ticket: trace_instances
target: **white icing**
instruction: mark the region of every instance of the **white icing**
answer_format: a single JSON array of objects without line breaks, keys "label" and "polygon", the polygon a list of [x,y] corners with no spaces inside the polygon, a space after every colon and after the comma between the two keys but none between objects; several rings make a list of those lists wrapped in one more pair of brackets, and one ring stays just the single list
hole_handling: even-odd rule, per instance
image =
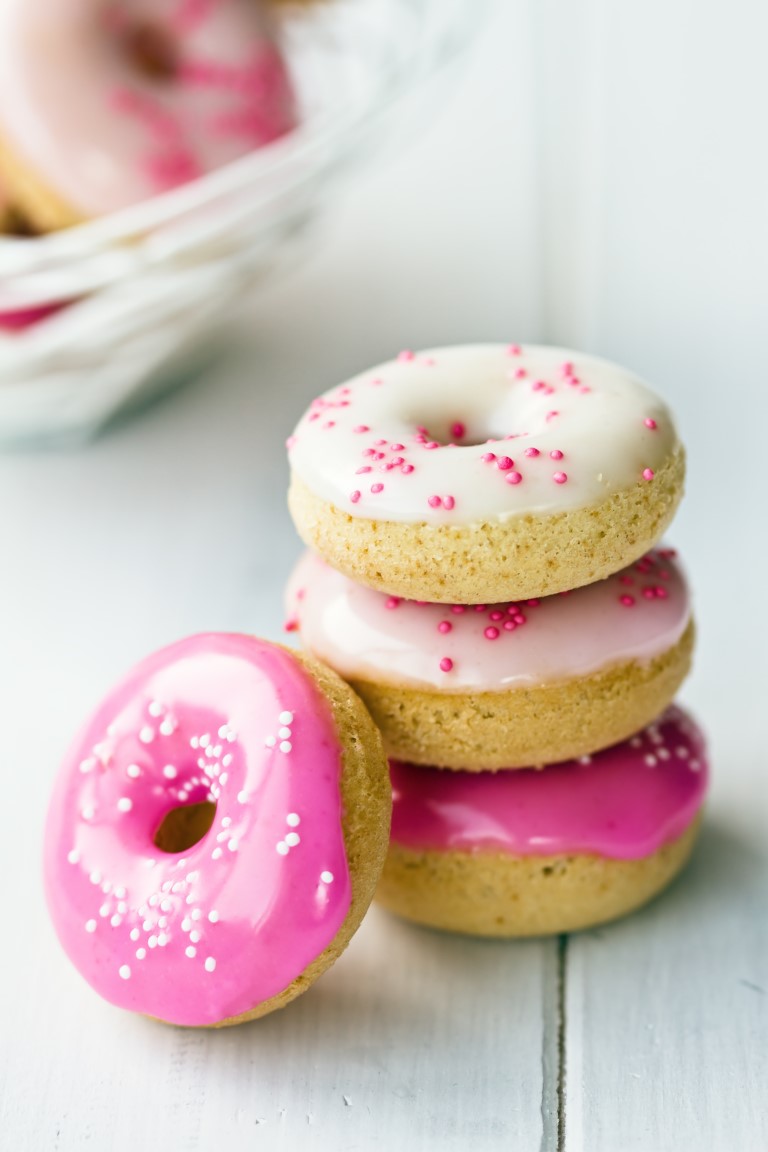
[{"label": "white icing", "polygon": [[[318,496],[355,517],[392,521],[455,524],[505,520],[527,514],[549,514],[594,506],[616,491],[654,480],[645,477],[661,468],[679,443],[672,417],[665,403],[637,378],[610,362],[555,347],[481,345],[436,349],[377,367],[320,396],[303,416],[289,442],[289,458],[296,475]],[[426,429],[432,448],[419,440],[419,427]],[[451,431],[458,422],[467,429],[461,438]],[[504,469],[498,466],[502,456],[515,461]],[[495,462],[481,460],[488,451],[496,454]],[[526,449],[536,448],[538,456],[525,456]],[[508,482],[511,474],[521,477],[517,483]],[[568,477],[556,483],[555,473]]]}]

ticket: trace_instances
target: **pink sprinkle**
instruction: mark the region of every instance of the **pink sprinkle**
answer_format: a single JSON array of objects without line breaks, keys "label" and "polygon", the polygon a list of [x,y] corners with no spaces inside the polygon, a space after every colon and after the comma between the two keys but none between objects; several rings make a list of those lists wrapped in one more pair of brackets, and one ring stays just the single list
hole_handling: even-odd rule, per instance
[{"label": "pink sprinkle", "polygon": [[649,468],[645,468],[642,474],[643,478],[647,481],[653,480],[654,476],[654,471]]},{"label": "pink sprinkle", "polygon": [[635,605],[635,599],[632,595],[624,594],[619,598],[622,605],[629,607]]},{"label": "pink sprinkle", "polygon": [[371,493],[376,494],[380,492],[384,489],[384,485],[381,483],[376,483],[371,486]]},{"label": "pink sprinkle", "polygon": [[294,446],[297,441],[297,436],[293,435],[288,437],[285,443],[286,449],[290,450]]},{"label": "pink sprinkle", "polygon": [[353,428],[353,433],[365,433],[371,430],[367,425],[358,425]]},{"label": "pink sprinkle", "polygon": [[573,376],[574,367],[572,362],[565,362],[561,368],[562,374],[565,376]]},{"label": "pink sprinkle", "polygon": [[649,429],[654,430],[658,427],[657,423],[654,419],[650,418],[646,418],[644,421],[644,425]]},{"label": "pink sprinkle", "polygon": [[476,605],[474,606],[474,610],[479,613],[483,613],[486,609],[486,605],[480,605]]},{"label": "pink sprinkle", "polygon": [[512,631],[516,628],[516,624],[511,620],[506,620],[503,625],[504,630]]},{"label": "pink sprinkle", "polygon": [[451,609],[452,613],[457,614],[462,614],[466,611],[466,607],[462,605],[454,605]]},{"label": "pink sprinkle", "polygon": [[452,625],[449,621],[443,620],[438,625],[438,631],[443,634],[449,633],[452,629]]},{"label": "pink sprinkle", "polygon": [[500,470],[505,471],[510,469],[513,467],[514,461],[510,458],[506,456],[501,456],[497,462],[497,466]]},{"label": "pink sprinkle", "polygon": [[488,626],[484,631],[484,636],[489,640],[495,640],[500,634],[499,629],[493,626]]},{"label": "pink sprinkle", "polygon": [[361,499],[361,494],[359,490],[355,490],[350,493],[350,500],[352,503],[356,503]]},{"label": "pink sprinkle", "polygon": [[620,583],[624,585],[631,585],[634,583],[634,579],[630,575],[625,575],[620,577]]},{"label": "pink sprinkle", "polygon": [[361,467],[357,469],[355,474],[363,474],[370,473],[372,470],[371,466],[361,466]]},{"label": "pink sprinkle", "polygon": [[647,599],[651,599],[655,598],[656,593],[654,587],[648,586],[643,589],[643,596]]},{"label": "pink sprinkle", "polygon": [[297,631],[299,627],[299,623],[297,617],[293,617],[286,620],[283,626],[283,630],[286,632],[292,632]]},{"label": "pink sprinkle", "polygon": [[414,470],[414,466],[410,464],[403,464],[400,469],[402,474],[411,474]]},{"label": "pink sprinkle", "polygon": [[517,471],[510,471],[506,477],[506,482],[510,484],[515,485],[519,484],[523,480],[522,474]]},{"label": "pink sprinkle", "polygon": [[404,450],[404,445],[400,443],[390,443],[390,451],[398,452]]},{"label": "pink sprinkle", "polygon": [[465,436],[466,429],[465,425],[461,422],[457,421],[451,427],[451,435],[456,439],[461,439]]},{"label": "pink sprinkle", "polygon": [[539,606],[540,602],[539,598],[531,598],[526,601],[526,604],[531,607],[535,607]]},{"label": "pink sprinkle", "polygon": [[526,369],[520,368],[515,371],[515,378],[522,379],[526,377],[527,375]]},{"label": "pink sprinkle", "polygon": [[431,495],[428,499],[429,506],[435,508],[441,506],[442,502],[440,496],[436,495]]},{"label": "pink sprinkle", "polygon": [[486,463],[490,463],[496,460],[496,454],[492,452],[486,452],[481,456],[481,460]]},{"label": "pink sprinkle", "polygon": [[384,453],[382,452],[374,452],[373,457],[373,459],[378,460],[383,460],[384,458]]},{"label": "pink sprinkle", "polygon": [[553,479],[555,483],[562,484],[567,482],[568,478],[567,474],[563,472],[558,471],[553,474]]},{"label": "pink sprinkle", "polygon": [[558,460],[562,459],[564,454],[561,450],[552,450],[549,454],[551,459]]},{"label": "pink sprinkle", "polygon": [[503,619],[503,614],[500,610],[495,610],[490,613],[490,619],[493,621],[497,621]]},{"label": "pink sprinkle", "polygon": [[390,610],[398,608],[401,601],[399,597],[389,597],[385,603],[385,607]]},{"label": "pink sprinkle", "polygon": [[526,619],[521,613],[517,613],[512,617],[516,625],[522,625],[526,623]]},{"label": "pink sprinkle", "polygon": [[393,466],[397,466],[401,465],[405,462],[403,456],[398,456],[393,458],[392,462],[391,462]]},{"label": "pink sprinkle", "polygon": [[452,510],[455,506],[455,499],[452,495],[447,495],[442,499],[443,507],[447,510]]},{"label": "pink sprinkle", "polygon": [[439,667],[444,672],[450,672],[453,668],[453,663],[452,659],[448,657],[445,657],[440,660]]},{"label": "pink sprinkle", "polygon": [[516,356],[520,355],[522,351],[521,346],[514,344],[510,344],[507,348],[507,354]]},{"label": "pink sprinkle", "polygon": [[655,594],[657,598],[662,599],[667,599],[668,595],[667,589],[662,586],[657,586],[655,589]]},{"label": "pink sprinkle", "polygon": [[535,382],[533,386],[533,391],[542,391],[547,389],[547,385],[545,381],[540,380]]},{"label": "pink sprinkle", "polygon": [[424,444],[425,449],[436,449],[440,447],[439,443],[435,441],[431,441]]},{"label": "pink sprinkle", "polygon": [[362,455],[365,457],[375,456],[376,454],[375,449],[371,448],[367,448],[362,451]]},{"label": "pink sprinkle", "polygon": [[409,362],[415,360],[415,353],[410,350],[403,350],[398,354],[397,359],[398,362]]},{"label": "pink sprinkle", "polygon": [[377,447],[381,447],[386,445],[388,440],[384,439],[378,439],[374,441],[374,443]]},{"label": "pink sprinkle", "polygon": [[529,458],[534,458],[540,456],[540,451],[534,447],[530,447],[525,450],[524,455]]},{"label": "pink sprinkle", "polygon": [[559,411],[555,410],[552,410],[547,413],[545,418],[547,422],[556,417],[559,416]]}]

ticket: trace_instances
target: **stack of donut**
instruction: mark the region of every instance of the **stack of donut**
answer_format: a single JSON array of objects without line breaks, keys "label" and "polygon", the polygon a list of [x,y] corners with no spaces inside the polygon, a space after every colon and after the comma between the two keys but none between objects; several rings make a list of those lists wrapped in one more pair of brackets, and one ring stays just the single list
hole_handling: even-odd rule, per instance
[{"label": "stack of donut", "polygon": [[361,695],[383,735],[394,790],[390,850],[377,896],[386,907],[417,922],[455,931],[504,936],[570,931],[613,918],[641,905],[671,880],[691,853],[708,777],[703,739],[693,720],[671,702],[690,665],[694,629],[685,579],[674,552],[659,544],[683,494],[684,456],[669,409],[648,387],[617,365],[557,348],[491,345],[407,353],[315,399],[288,442],[292,476],[289,504],[300,535],[312,550],[301,559],[288,585],[288,624],[309,652],[335,669]]}]

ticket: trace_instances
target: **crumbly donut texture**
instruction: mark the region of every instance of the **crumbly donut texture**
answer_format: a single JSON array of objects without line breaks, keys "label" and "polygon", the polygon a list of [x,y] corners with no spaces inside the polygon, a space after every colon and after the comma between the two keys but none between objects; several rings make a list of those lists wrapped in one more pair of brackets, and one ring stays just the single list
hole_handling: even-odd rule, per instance
[{"label": "crumbly donut texture", "polygon": [[83,223],[85,218],[74,210],[63,198],[58,195],[18,157],[0,136],[0,174],[7,189],[23,216],[36,232],[43,233],[60,230]]},{"label": "crumbly donut texture", "polygon": [[615,859],[593,855],[515,856],[502,853],[414,851],[393,843],[376,895],[377,902],[398,915],[426,926],[466,934],[493,937],[522,937],[577,931],[623,916],[646,903],[671,882],[690,856],[701,823],[698,816],[685,832],[649,856],[639,859]]},{"label": "crumbly donut texture", "polygon": [[333,566],[351,578],[376,589],[414,600],[471,604],[517,600],[554,594],[601,580],[638,559],[660,539],[674,515],[684,491],[685,453],[679,445],[663,466],[657,469],[651,482],[640,479],[626,489],[615,491],[601,504],[543,516],[521,515],[503,521],[469,524],[381,521],[349,515],[314,493],[294,471],[289,492],[289,508],[301,538]]},{"label": "crumbly donut texture", "polygon": [[474,771],[521,768],[546,764],[589,754],[625,739],[652,721],[668,706],[690,669],[695,629],[691,621],[682,637],[672,648],[644,664],[632,661],[583,677],[506,691],[469,694],[447,693],[355,680],[349,681],[366,704],[382,734],[389,757],[419,764]]},{"label": "crumbly donut texture", "polygon": [[223,1020],[212,1027],[230,1026],[253,1020],[285,1006],[311,986],[319,976],[333,964],[344,951],[361,922],[372,900],[387,854],[392,802],[387,766],[380,735],[361,701],[341,678],[316,660],[288,649],[313,678],[319,691],[329,701],[342,750],[342,772],[340,784],[343,810],[342,825],[352,888],[352,901],[347,917],[331,943],[284,991],[243,1014]]}]

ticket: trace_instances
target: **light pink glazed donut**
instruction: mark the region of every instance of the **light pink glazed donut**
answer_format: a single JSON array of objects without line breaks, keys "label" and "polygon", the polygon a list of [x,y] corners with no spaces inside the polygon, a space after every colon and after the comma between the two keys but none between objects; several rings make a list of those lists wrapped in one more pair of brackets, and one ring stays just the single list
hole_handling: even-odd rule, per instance
[{"label": "light pink glazed donut", "polygon": [[625,738],[652,720],[671,702],[689,667],[693,636],[690,600],[686,581],[673,549],[656,549],[612,577],[568,592],[519,602],[481,605],[445,605],[391,597],[355,582],[310,552],[300,559],[287,588],[287,630],[297,629],[306,650],[335,669],[361,696],[379,726],[390,756],[423,764],[477,770],[531,766],[589,753]]},{"label": "light pink glazed donut", "polygon": [[684,864],[693,844],[708,783],[708,766],[703,733],[681,709],[673,706],[655,723],[627,741],[582,760],[547,766],[540,771],[465,774],[392,762],[393,810],[391,849],[377,898],[402,915],[437,927],[488,935],[520,935],[566,931],[609,919],[638,906],[661,889]]},{"label": "light pink glazed donut", "polygon": [[179,1025],[236,1023],[281,1006],[304,989],[342,951],[370,901],[386,850],[390,801],[386,765],[376,731],[361,704],[332,672],[280,648],[246,635],[210,634],[185,639],[149,657],[109,694],[82,731],[63,766],[50,807],[46,834],[45,877],[49,908],[62,945],[84,978],[111,1003]]},{"label": "light pink glazed donut", "polygon": [[121,209],[200,176],[276,139],[295,125],[295,109],[290,82],[277,46],[267,6],[248,0],[60,0],[51,5],[30,0],[6,0],[0,8],[0,164],[21,205],[37,220],[45,208],[63,224]]}]

